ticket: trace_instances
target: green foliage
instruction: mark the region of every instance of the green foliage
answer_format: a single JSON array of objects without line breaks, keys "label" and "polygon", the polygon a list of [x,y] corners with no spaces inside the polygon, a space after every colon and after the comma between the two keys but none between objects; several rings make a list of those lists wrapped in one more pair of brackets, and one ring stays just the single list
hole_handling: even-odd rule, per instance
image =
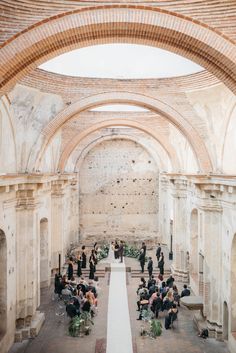
[{"label": "green foliage", "polygon": [[140,250],[137,248],[131,245],[125,244],[124,249],[124,256],[135,258],[139,259],[138,258],[140,254]]},{"label": "green foliage", "polygon": [[[128,257],[135,258],[139,261],[140,249],[132,245],[125,244],[124,249],[124,256]],[[145,258],[145,262],[149,261],[148,260],[147,255]]]},{"label": "green foliage", "polygon": [[74,337],[78,337],[81,334],[88,334],[91,329],[90,327],[91,323],[92,325],[94,324],[92,320],[91,315],[89,312],[82,312],[79,317],[76,314],[76,316],[72,318],[69,324],[69,328],[68,328],[70,336]]},{"label": "green foliage", "polygon": [[109,250],[109,245],[106,244],[102,246],[99,249],[98,255],[97,256],[97,260],[100,261],[102,259],[106,258],[108,256]]},{"label": "green foliage", "polygon": [[154,338],[155,338],[161,335],[162,333],[162,325],[160,321],[156,319],[152,319],[150,322],[150,336]]},{"label": "green foliage", "polygon": [[142,320],[146,321],[150,321],[153,317],[154,315],[150,308],[142,310],[142,312],[141,317],[142,315]]}]

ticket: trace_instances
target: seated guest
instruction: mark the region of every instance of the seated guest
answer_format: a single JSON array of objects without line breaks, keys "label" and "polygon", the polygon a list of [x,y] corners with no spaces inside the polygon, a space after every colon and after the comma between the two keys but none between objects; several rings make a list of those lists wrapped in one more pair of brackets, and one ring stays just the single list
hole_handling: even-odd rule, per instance
[{"label": "seated guest", "polygon": [[170,328],[170,326],[177,318],[178,308],[177,310],[176,304],[173,304],[172,308],[170,308],[168,314],[165,318],[165,328],[168,329]]},{"label": "seated guest", "polygon": [[140,278],[140,282],[144,283],[143,284],[143,287],[146,287],[146,281],[144,277],[142,277]]},{"label": "seated guest", "polygon": [[171,274],[170,276],[166,281],[166,285],[170,288],[174,287],[173,286],[173,284],[175,280],[172,276]]},{"label": "seated guest", "polygon": [[84,296],[86,294],[88,285],[87,284],[83,277],[81,277],[81,278],[78,285],[77,284],[77,289],[81,289],[83,293]]},{"label": "seated guest", "polygon": [[163,300],[163,302],[162,311],[167,310],[168,310],[173,306],[174,300],[174,299],[172,291],[168,291],[166,295]]},{"label": "seated guest", "polygon": [[167,292],[166,283],[163,281],[160,288],[161,299],[163,300]]},{"label": "seated guest", "polygon": [[184,284],[183,288],[184,288],[181,293],[181,298],[185,296],[190,296],[190,290],[188,289],[186,284]]},{"label": "seated guest", "polygon": [[93,281],[89,281],[88,284],[87,291],[92,291],[95,297],[97,296],[97,291],[94,285],[93,286]]},{"label": "seated guest", "polygon": [[74,276],[72,276],[70,280],[68,282],[70,285],[75,286],[77,283]]},{"label": "seated guest", "polygon": [[180,305],[180,296],[178,292],[177,286],[175,285],[173,285],[173,291],[174,301],[179,307]]},{"label": "seated guest", "polygon": [[149,289],[151,286],[156,284],[156,280],[155,280],[153,275],[149,278],[147,288]]},{"label": "seated guest", "polygon": [[76,305],[75,307],[74,302],[72,298],[66,306],[66,310],[67,314],[71,319],[75,316],[77,315]]},{"label": "seated guest", "polygon": [[156,290],[159,291],[158,286],[155,284],[153,284],[149,289],[149,296],[151,297],[154,292],[155,294]]},{"label": "seated guest", "polygon": [[72,296],[72,293],[67,284],[66,286],[61,292],[62,296]]}]

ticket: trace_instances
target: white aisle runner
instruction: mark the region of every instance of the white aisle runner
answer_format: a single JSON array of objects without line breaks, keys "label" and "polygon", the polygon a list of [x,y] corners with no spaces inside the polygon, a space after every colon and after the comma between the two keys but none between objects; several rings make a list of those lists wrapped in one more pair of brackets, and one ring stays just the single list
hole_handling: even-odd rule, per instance
[{"label": "white aisle runner", "polygon": [[132,340],[128,303],[126,283],[126,268],[124,263],[111,263],[111,271],[109,292],[108,309],[107,336],[107,344],[106,353],[133,353]]}]

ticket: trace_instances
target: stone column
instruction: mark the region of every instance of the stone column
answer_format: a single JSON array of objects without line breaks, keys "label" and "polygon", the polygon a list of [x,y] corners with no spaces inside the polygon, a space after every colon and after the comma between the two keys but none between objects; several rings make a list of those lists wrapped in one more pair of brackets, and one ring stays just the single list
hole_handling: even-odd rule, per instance
[{"label": "stone column", "polygon": [[39,280],[38,275],[38,217],[37,211],[38,203],[36,193],[37,195],[37,185],[29,184],[19,185],[19,189],[16,193],[16,211],[17,239],[17,319],[27,320],[27,318],[31,318],[34,314],[39,304],[38,299],[39,297],[38,292],[39,288],[38,283]]},{"label": "stone column", "polygon": [[187,198],[188,192],[187,188],[188,186],[188,181],[186,177],[182,176],[172,180],[174,185],[173,195],[174,201],[173,227],[173,258],[172,271],[176,279],[186,282],[189,280],[188,266],[187,239],[189,235],[188,208],[188,196]]},{"label": "stone column", "polygon": [[205,197],[202,201],[201,209],[203,212],[203,236],[204,248],[203,253],[204,257],[203,270],[203,290],[204,314],[207,318],[209,331],[211,336],[221,340],[222,334],[222,321],[221,294],[222,290],[221,285],[222,285],[221,278],[222,257],[221,253],[222,219],[222,208],[220,199],[220,193],[212,189],[212,184],[205,192]]}]

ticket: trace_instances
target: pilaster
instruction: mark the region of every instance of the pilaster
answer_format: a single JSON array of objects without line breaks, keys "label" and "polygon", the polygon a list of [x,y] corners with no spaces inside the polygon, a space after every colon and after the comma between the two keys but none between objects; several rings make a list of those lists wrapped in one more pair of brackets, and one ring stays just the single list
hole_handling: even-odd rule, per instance
[{"label": "pilaster", "polygon": [[63,180],[52,181],[51,188],[51,212],[52,228],[51,232],[52,236],[52,268],[58,268],[58,259],[60,253],[63,262],[65,256],[64,237],[65,237],[64,230],[64,212],[65,190],[65,184]]},{"label": "pilaster", "polygon": [[168,177],[164,175],[160,175],[159,182],[159,241],[164,244],[167,244],[170,249],[170,207],[169,202],[170,204],[169,194],[168,196],[170,184]]},{"label": "pilaster", "polygon": [[221,278],[222,256],[221,246],[222,226],[222,214],[223,210],[220,199],[221,195],[221,189],[217,190],[214,185],[202,185],[201,188],[204,192],[204,196],[201,200],[200,208],[203,214],[203,236],[204,248],[203,253],[204,257],[203,264],[203,299],[204,307],[203,312],[207,319],[210,336],[220,339],[222,338],[222,318],[221,283],[222,285]]},{"label": "pilaster", "polygon": [[39,304],[38,299],[39,295],[38,294],[39,288],[38,284],[39,280],[38,275],[38,218],[37,209],[39,205],[37,194],[37,184],[21,184],[16,194],[16,201],[17,247],[17,319],[26,319],[27,317],[31,318],[34,314]]},{"label": "pilaster", "polygon": [[188,282],[189,278],[188,257],[187,248],[187,242],[186,242],[188,231],[188,193],[188,181],[186,177],[182,176],[171,180],[174,186],[172,195],[174,200],[173,228],[173,258],[172,271],[177,279],[184,282]]}]

